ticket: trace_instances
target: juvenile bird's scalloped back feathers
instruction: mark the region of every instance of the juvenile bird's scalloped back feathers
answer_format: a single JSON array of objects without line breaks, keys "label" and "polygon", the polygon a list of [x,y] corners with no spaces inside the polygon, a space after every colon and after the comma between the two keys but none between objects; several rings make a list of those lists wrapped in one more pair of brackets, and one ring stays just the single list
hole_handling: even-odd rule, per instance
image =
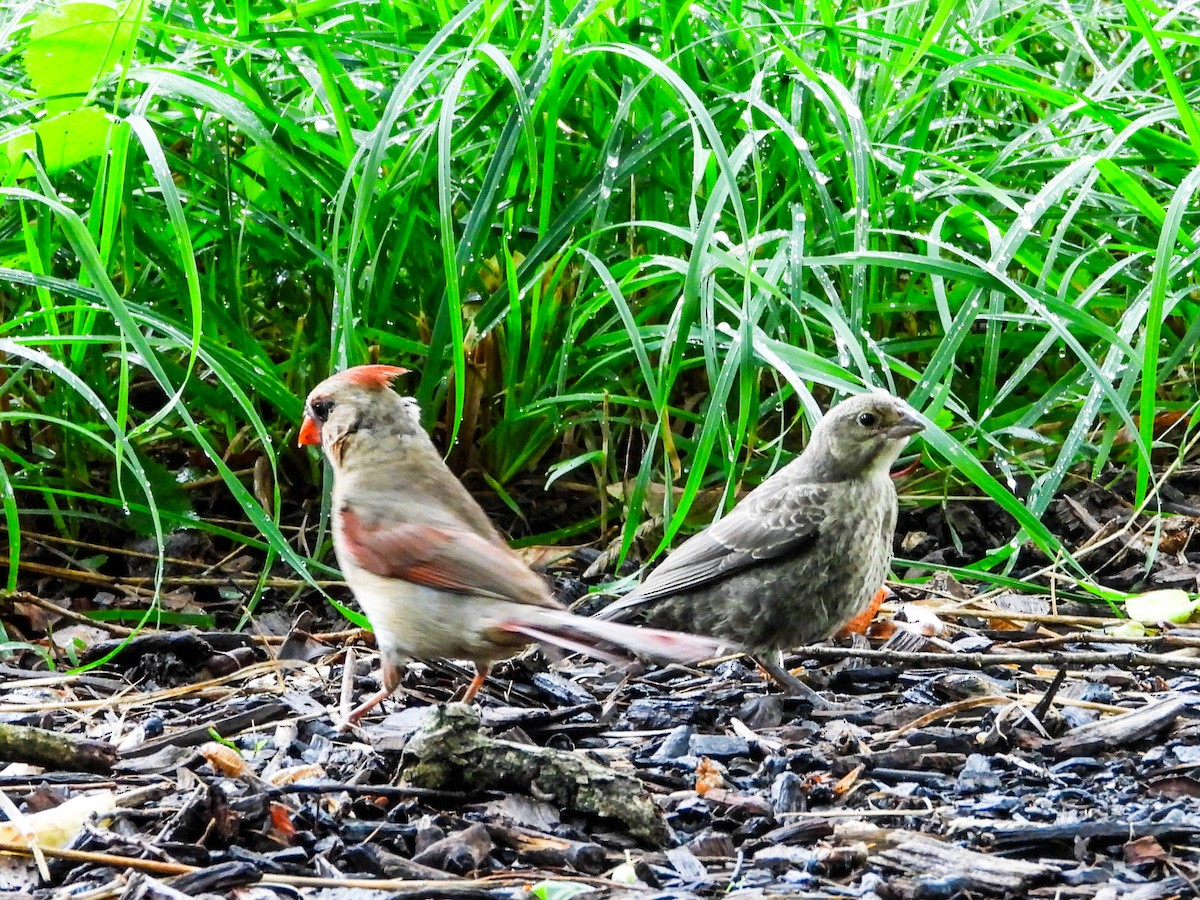
[{"label": "juvenile bird's scalloped back feathers", "polygon": [[333,468],[332,510],[334,547],[343,575],[375,631],[383,663],[384,689],[350,714],[353,723],[398,687],[403,660],[444,657],[473,660],[478,673],[464,699],[470,700],[481,685],[491,662],[509,656],[532,641],[543,641],[609,659],[621,648],[661,659],[693,663],[717,655],[719,643],[708,638],[579,617],[563,609],[543,582],[510,550],[477,502],[446,466],[421,424],[417,402],[390,389],[391,378],[403,371],[389,366],[366,366],[332,376],[313,388],[306,401],[300,444],[320,444]]},{"label": "juvenile bird's scalloped back feathers", "polygon": [[889,470],[910,437],[924,427],[918,415],[903,401],[879,390],[851,397],[832,408],[817,424],[803,453],[748,494],[729,514],[682,544],[635,589],[600,612],[600,617],[679,628],[728,641],[754,653],[794,648],[829,637],[866,606],[882,584],[890,564],[898,503]]}]

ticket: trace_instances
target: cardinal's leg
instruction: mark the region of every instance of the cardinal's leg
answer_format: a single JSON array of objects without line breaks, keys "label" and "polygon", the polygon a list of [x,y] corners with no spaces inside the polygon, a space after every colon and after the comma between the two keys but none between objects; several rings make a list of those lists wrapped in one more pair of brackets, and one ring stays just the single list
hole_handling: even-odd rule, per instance
[{"label": "cardinal's leg", "polygon": [[369,712],[393,694],[398,687],[401,679],[400,665],[389,663],[385,660],[382,667],[383,688],[378,692],[370,697],[353,710],[349,714],[339,730],[345,732],[355,725]]}]

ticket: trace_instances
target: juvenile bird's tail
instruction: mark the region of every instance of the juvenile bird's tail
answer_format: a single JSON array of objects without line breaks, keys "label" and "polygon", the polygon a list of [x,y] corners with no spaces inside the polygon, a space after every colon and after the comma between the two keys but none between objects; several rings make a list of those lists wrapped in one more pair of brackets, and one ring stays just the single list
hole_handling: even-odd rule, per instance
[{"label": "juvenile bird's tail", "polygon": [[680,632],[628,625],[574,615],[565,611],[540,609],[535,621],[505,622],[498,627],[502,630],[614,662],[624,661],[632,653],[663,661],[694,663],[720,656],[723,644],[713,639]]}]

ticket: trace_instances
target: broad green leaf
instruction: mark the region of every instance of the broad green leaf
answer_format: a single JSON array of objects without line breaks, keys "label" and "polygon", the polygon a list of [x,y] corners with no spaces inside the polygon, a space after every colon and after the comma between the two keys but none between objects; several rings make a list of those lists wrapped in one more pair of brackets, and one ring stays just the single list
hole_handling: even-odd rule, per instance
[{"label": "broad green leaf", "polygon": [[11,139],[4,144],[10,160],[21,165],[17,177],[30,177],[35,172],[27,157],[28,153],[35,150],[40,139],[46,171],[52,175],[59,174],[101,154],[104,150],[112,122],[104,110],[91,106],[84,106],[43,119],[35,124],[32,132],[26,132]]},{"label": "broad green leaf", "polygon": [[1187,621],[1200,604],[1200,597],[1194,597],[1180,589],[1161,589],[1127,597],[1122,608],[1131,619],[1145,625],[1152,625],[1162,622],[1182,623]]},{"label": "broad green leaf", "polygon": [[34,20],[24,55],[25,68],[36,93],[46,100],[46,110],[53,111],[78,105],[93,88],[98,80],[118,64],[131,36],[132,24],[122,18],[122,7],[89,0],[77,0],[48,7]]}]

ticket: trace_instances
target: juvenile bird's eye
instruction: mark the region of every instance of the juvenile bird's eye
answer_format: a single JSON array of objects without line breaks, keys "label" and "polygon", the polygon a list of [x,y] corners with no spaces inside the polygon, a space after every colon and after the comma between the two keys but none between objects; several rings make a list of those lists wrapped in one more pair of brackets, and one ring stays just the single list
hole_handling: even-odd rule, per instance
[{"label": "juvenile bird's eye", "polygon": [[860,426],[867,428],[873,428],[878,422],[878,417],[874,414],[867,412],[863,412],[857,417],[857,421]]},{"label": "juvenile bird's eye", "polygon": [[314,419],[320,422],[324,422],[334,407],[334,401],[327,399],[314,400],[310,405],[310,411]]}]

